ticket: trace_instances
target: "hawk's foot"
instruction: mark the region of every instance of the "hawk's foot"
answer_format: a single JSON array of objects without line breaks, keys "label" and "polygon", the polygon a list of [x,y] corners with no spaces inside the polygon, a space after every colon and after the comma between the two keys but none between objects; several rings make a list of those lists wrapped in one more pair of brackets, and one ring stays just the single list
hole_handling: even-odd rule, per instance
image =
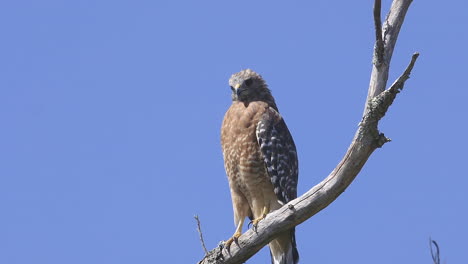
[{"label": "hawk's foot", "polygon": [[254,219],[250,221],[248,226],[249,228],[251,224],[255,232],[257,229],[257,227],[258,223],[266,217],[266,213],[263,214],[258,218]]},{"label": "hawk's foot", "polygon": [[238,239],[241,235],[241,232],[238,232],[236,231],[231,238],[230,238],[226,241],[224,242],[224,246],[228,251],[228,252],[230,251],[230,247],[233,242],[235,242],[235,244],[239,246],[238,243]]}]

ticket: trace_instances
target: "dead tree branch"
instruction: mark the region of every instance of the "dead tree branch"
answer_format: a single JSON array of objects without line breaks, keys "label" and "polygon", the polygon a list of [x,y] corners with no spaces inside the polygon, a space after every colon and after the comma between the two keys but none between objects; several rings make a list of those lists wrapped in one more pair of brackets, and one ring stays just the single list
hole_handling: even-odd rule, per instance
[{"label": "dead tree branch", "polygon": [[[430,250],[432,259],[433,259],[433,264],[440,264],[440,252],[439,247],[436,241],[435,241],[430,238],[429,241]],[[434,252],[433,247],[435,247],[435,251]]]},{"label": "dead tree branch", "polygon": [[[377,7],[380,9],[380,1],[376,0],[374,6],[374,22],[376,29],[376,43],[373,56],[373,65],[369,87],[368,91],[367,102],[385,90],[388,79],[389,69],[391,59],[396,42],[407,11],[412,1],[413,0],[394,0],[392,4],[382,29],[379,29],[380,21],[380,11],[381,10],[376,11]],[[364,114],[365,114],[368,108],[366,104]],[[382,40],[381,44],[378,43]]]},{"label": "dead tree branch", "polygon": [[381,147],[390,140],[378,131],[378,123],[403,87],[405,82],[409,77],[418,55],[414,54],[409,65],[404,72],[392,85],[389,89],[385,90],[387,82],[390,62],[395,44],[406,13],[412,0],[394,0],[388,15],[381,30],[380,11],[381,0],[376,0],[374,6],[374,20],[376,28],[376,41],[373,58],[373,67],[364,114],[351,144],[343,158],[333,171],[321,182],[301,196],[290,202],[281,208],[267,215],[265,219],[259,222],[256,231],[251,229],[244,233],[238,240],[238,244],[231,246],[229,253],[225,248],[219,247],[210,251],[199,263],[203,264],[224,263],[243,263],[279,234],[305,221],[332,203],[351,183],[358,174],[374,150]]},{"label": "dead tree branch", "polygon": [[203,250],[204,250],[206,256],[208,253],[207,248],[206,248],[204,240],[203,235],[201,228],[201,225],[198,215],[195,215],[194,217],[197,223],[197,230],[199,234],[199,238],[202,245]]},{"label": "dead tree branch", "polygon": [[379,65],[383,62],[384,46],[382,33],[381,14],[381,0],[376,0],[374,4],[374,14],[373,12],[374,17],[375,31],[376,37],[374,63]]}]

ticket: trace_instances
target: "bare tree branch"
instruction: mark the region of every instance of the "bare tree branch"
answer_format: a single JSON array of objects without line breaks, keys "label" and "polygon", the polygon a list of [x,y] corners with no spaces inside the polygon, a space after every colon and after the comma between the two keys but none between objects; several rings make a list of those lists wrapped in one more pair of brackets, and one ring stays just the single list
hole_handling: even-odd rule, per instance
[{"label": "bare tree branch", "polygon": [[[368,104],[373,111],[367,114],[372,115],[377,114],[379,120],[383,117],[387,111],[389,106],[392,104],[396,96],[403,88],[406,80],[410,78],[410,74],[418,57],[419,57],[419,53],[414,53],[409,64],[406,69],[400,77],[392,84],[390,88],[384,91],[372,99]],[[387,143],[389,140],[387,138]]]},{"label": "bare tree branch", "polygon": [[[383,51],[380,55],[381,50],[377,42],[375,46],[373,57],[373,65],[367,98],[367,102],[385,90],[388,79],[389,67],[393,52],[402,23],[403,24],[406,13],[412,1],[413,0],[394,0],[383,26],[383,34],[381,30],[380,36],[381,34],[383,41]],[[380,7],[380,0],[376,0],[374,7],[374,18],[376,28],[377,26],[377,16],[380,21],[380,9],[377,13],[375,8]],[[378,37],[379,33],[376,32],[376,40]],[[382,61],[379,61],[378,57],[382,57]]]},{"label": "bare tree branch", "polygon": [[[430,238],[429,241],[430,250],[432,259],[433,259],[433,264],[440,264],[440,254],[439,247],[436,241],[435,241]],[[435,248],[435,253],[433,250],[433,245]]]},{"label": "bare tree branch", "polygon": [[206,256],[208,253],[208,251],[205,245],[204,239],[203,238],[203,234],[202,234],[200,221],[198,215],[195,215],[194,217],[197,223],[197,230],[199,234],[200,241],[202,245],[203,249],[205,253]]},{"label": "bare tree branch", "polygon": [[374,20],[375,28],[376,40],[374,54],[374,64],[378,66],[383,62],[384,52],[384,46],[382,33],[381,14],[381,0],[376,0],[374,4]]},{"label": "bare tree branch", "polygon": [[[232,245],[229,251],[221,246],[212,250],[198,263],[204,264],[223,263],[243,263],[279,234],[305,221],[332,203],[351,183],[360,171],[373,151],[389,141],[378,129],[378,122],[383,117],[408,78],[419,54],[415,53],[410,63],[404,72],[392,85],[389,89],[385,90],[388,77],[389,66],[396,40],[411,0],[394,0],[383,26],[383,32],[379,33],[380,23],[380,0],[375,0],[374,9],[374,19],[376,27],[376,41],[372,73],[364,113],[353,140],[344,157],[333,171],[321,182],[301,196],[295,199],[279,209],[270,213],[260,222],[255,230],[250,229],[239,238],[237,245]],[[376,63],[379,50],[378,45],[383,45],[383,51],[381,63]]]}]

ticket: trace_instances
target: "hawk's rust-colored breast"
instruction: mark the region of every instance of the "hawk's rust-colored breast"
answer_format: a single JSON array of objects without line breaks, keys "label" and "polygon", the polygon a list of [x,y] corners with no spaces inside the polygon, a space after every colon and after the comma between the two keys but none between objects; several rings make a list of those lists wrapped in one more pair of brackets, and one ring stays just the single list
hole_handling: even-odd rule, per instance
[{"label": "hawk's rust-colored breast", "polygon": [[[221,140],[227,175],[231,185],[237,186],[244,195],[249,196],[250,191],[244,190],[250,186],[254,186],[261,183],[270,184],[256,136],[256,129],[260,120],[269,107],[267,103],[263,102],[250,102],[247,106],[243,103],[239,102],[234,102],[226,113],[222,126],[221,135]],[[249,197],[245,197],[249,200]]]}]

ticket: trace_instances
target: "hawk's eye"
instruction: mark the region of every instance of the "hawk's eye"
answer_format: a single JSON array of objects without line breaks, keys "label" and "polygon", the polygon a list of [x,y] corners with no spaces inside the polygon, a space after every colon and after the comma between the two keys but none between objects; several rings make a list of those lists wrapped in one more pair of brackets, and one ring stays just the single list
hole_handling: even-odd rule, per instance
[{"label": "hawk's eye", "polygon": [[248,80],[244,80],[246,81],[244,82],[246,86],[250,86],[252,84],[253,80],[251,79],[246,79]]}]

